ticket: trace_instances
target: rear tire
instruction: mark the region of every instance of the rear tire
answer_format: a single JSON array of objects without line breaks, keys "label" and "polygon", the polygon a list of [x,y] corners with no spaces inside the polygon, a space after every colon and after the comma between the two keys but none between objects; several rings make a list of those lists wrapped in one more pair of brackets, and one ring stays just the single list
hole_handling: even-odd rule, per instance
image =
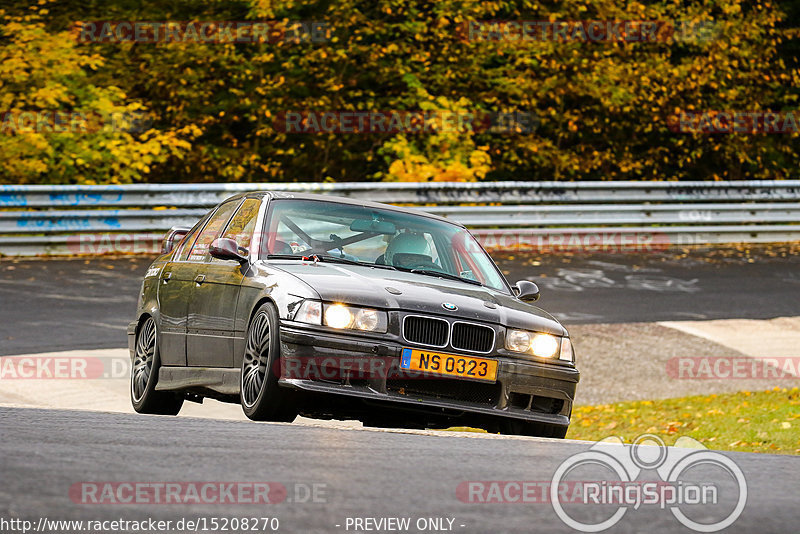
[{"label": "rear tire", "polygon": [[240,381],[240,402],[246,417],[256,421],[292,422],[298,414],[293,392],[279,385],[280,340],[278,312],[271,303],[263,303],[254,315],[248,328]]},{"label": "rear tire", "polygon": [[160,361],[158,346],[158,337],[154,319],[149,316],[141,325],[137,331],[134,356],[131,369],[131,382],[130,391],[132,406],[136,412],[146,414],[169,415],[178,415],[185,399],[177,394],[167,391],[156,391]]}]

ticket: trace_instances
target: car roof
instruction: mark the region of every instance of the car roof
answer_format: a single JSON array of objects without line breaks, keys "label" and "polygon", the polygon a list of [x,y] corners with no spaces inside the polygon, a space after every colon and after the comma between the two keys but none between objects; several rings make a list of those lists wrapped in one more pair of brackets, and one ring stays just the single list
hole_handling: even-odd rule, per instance
[{"label": "car roof", "polygon": [[320,194],[296,192],[270,191],[265,190],[263,191],[253,191],[236,195],[230,198],[242,197],[246,196],[253,197],[268,197],[276,200],[289,199],[323,201],[386,210],[418,215],[450,223],[461,227],[465,226],[453,220],[423,211],[418,209],[396,206],[389,204],[324,194]]}]

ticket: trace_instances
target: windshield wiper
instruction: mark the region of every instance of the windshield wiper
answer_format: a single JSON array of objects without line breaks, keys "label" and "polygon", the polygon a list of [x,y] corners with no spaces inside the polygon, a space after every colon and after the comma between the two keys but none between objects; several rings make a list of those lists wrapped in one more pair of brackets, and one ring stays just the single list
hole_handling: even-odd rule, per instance
[{"label": "windshield wiper", "polygon": [[310,257],[300,254],[270,254],[266,256],[266,259],[301,259],[305,258],[307,259]]},{"label": "windshield wiper", "polygon": [[347,258],[324,254],[312,254],[308,255],[298,254],[273,254],[267,256],[267,259],[304,259],[312,261],[316,258],[316,261],[346,264],[380,268],[385,269],[396,270],[396,268],[389,265],[375,264],[368,262],[352,260]]},{"label": "windshield wiper", "polygon": [[312,254],[311,259],[315,256],[321,261],[327,261],[352,265],[358,265],[362,266],[382,268],[387,269],[396,270],[393,266],[389,265],[376,264],[368,262],[362,261],[352,260],[348,258],[341,257],[332,255],[326,255]]},{"label": "windshield wiper", "polygon": [[449,273],[441,271],[430,269],[411,269],[406,271],[416,274],[419,274],[439,277],[447,279],[459,281],[479,286],[483,285],[479,281],[465,278]]}]

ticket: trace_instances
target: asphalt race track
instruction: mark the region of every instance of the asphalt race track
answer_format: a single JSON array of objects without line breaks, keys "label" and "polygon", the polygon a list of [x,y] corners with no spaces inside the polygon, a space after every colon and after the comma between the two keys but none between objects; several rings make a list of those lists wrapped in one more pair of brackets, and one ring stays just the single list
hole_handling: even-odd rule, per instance
[{"label": "asphalt race track", "polygon": [[[5,477],[0,488],[0,514],[37,520],[45,510],[49,519],[114,519],[141,520],[149,517],[176,521],[183,517],[278,517],[281,532],[345,532],[347,517],[450,518],[453,532],[569,532],[548,503],[464,503],[457,490],[463,481],[550,481],[558,465],[574,453],[588,449],[587,443],[526,438],[504,438],[466,434],[445,437],[409,433],[318,428],[290,425],[45,410],[0,409],[0,425],[4,433],[0,445],[0,467]],[[278,504],[196,505],[75,504],[68,495],[73,484],[102,481],[254,481],[279,482],[287,489],[287,501]],[[797,519],[796,476],[800,469],[800,457],[725,453],[741,468],[747,480],[747,506],[729,532],[795,532]],[[637,510],[630,510],[612,532],[687,532],[667,510],[645,505]],[[316,485],[316,497],[307,498],[306,488]]]},{"label": "asphalt race track", "polygon": [[[0,393],[28,388],[41,403],[0,401],[0,517],[37,521],[46,515],[48,520],[193,520],[219,518],[277,518],[280,532],[393,532],[386,528],[355,528],[354,519],[409,518],[412,528],[399,532],[572,532],[548,502],[476,502],[465,497],[464,487],[471,482],[520,481],[549,484],[561,463],[592,446],[585,442],[449,432],[384,430],[301,422],[290,425],[203,418],[203,407],[189,403],[189,412],[176,418],[115,413],[120,402],[125,403],[127,380],[101,381],[106,389],[91,389],[94,405],[83,409],[42,409],[29,406],[70,406],[67,391],[51,381],[36,389],[31,381],[1,384]],[[762,387],[737,381],[665,384],[663,357],[695,351],[713,355],[748,354],[747,343],[694,337],[662,321],[712,323],[719,319],[754,319],[749,331],[800,324],[800,255],[771,251],[750,255],[719,254],[703,251],[688,254],[616,254],[572,256],[497,255],[498,263],[511,282],[524,278],[536,281],[542,289],[541,306],[559,317],[577,337],[579,366],[585,374],[577,393],[584,403]],[[131,319],[141,278],[151,260],[142,258],[0,261],[0,356],[103,349],[119,351],[125,344],[125,326]],[[725,452],[743,474],[747,485],[746,506],[728,532],[794,532],[799,518],[796,488],[800,457]],[[106,483],[274,483],[286,490],[286,498],[272,504],[94,504],[80,499],[78,488]],[[609,532],[691,532],[667,509],[648,504],[628,511]],[[642,363],[623,374],[613,365],[620,352]],[[575,512],[589,518],[608,517],[613,510],[585,506]],[[734,486],[724,478],[715,480],[721,495],[730,496]],[[777,350],[795,350],[797,338],[786,337]],[[694,509],[696,520],[710,522],[720,517]],[[39,531],[70,532],[76,529],[50,527]],[[669,447],[668,456],[693,452]],[[0,523],[0,533],[21,531]],[[168,531],[203,531],[203,528],[172,528]],[[112,531],[143,532],[130,526]],[[426,528],[413,528],[420,519]],[[665,348],[655,355],[653,346]]]}]

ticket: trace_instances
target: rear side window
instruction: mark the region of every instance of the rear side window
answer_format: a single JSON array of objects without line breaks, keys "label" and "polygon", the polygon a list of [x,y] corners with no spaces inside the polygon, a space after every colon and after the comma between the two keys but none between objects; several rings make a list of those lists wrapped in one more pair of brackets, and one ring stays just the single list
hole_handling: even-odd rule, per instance
[{"label": "rear side window", "polygon": [[209,256],[208,252],[211,244],[220,234],[239,203],[238,201],[232,201],[223,204],[211,218],[205,226],[190,250],[188,257],[188,261],[206,261]]}]

